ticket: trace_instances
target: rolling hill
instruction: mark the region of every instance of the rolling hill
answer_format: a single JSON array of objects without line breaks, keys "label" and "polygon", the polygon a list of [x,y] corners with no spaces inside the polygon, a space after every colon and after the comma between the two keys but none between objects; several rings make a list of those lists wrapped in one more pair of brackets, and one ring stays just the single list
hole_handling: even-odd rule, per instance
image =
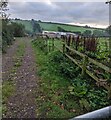
[{"label": "rolling hill", "polygon": [[[100,30],[104,30],[105,29],[97,28],[86,28],[83,26],[70,25],[66,24],[58,23],[46,22],[42,22],[40,21],[38,22],[42,29],[46,31],[58,31],[58,27],[60,27],[64,29],[65,30],[73,32],[78,32],[78,31],[82,33],[86,30],[91,30],[92,31],[96,29]],[[33,31],[33,27],[31,21],[32,20],[15,20],[16,22],[21,23],[24,25],[27,31],[32,32]]]},{"label": "rolling hill", "polygon": [[[56,31],[58,31],[58,27],[60,27],[68,31],[76,32],[79,31],[83,33],[85,30],[90,30],[92,31],[98,28],[86,28],[82,26],[71,25],[59,23],[43,22],[39,22],[40,26],[44,29],[42,30]],[[99,28],[97,29],[102,30],[104,29],[99,29]]]}]

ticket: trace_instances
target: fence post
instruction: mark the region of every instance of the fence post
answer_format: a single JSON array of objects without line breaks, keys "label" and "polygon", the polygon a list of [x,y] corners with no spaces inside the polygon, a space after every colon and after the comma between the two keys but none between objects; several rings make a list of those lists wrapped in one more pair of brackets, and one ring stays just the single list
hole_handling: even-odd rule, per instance
[{"label": "fence post", "polygon": [[82,70],[82,75],[84,78],[86,71],[87,64],[88,60],[88,57],[86,55],[83,57],[83,61]]},{"label": "fence post", "polygon": [[[71,41],[71,36],[68,36],[67,41],[67,46],[70,47]],[[69,53],[69,49],[68,48],[66,49],[67,53]]]},{"label": "fence post", "polygon": [[63,53],[65,53],[65,43],[63,43]]},{"label": "fence post", "polygon": [[46,55],[48,52],[48,42],[47,37],[45,41],[46,41]]},{"label": "fence post", "polygon": [[73,35],[72,40],[72,46],[74,49],[75,43],[75,37]]},{"label": "fence post", "polygon": [[79,38],[80,40],[79,35],[76,39],[76,47],[75,45],[76,48],[74,49],[78,50],[79,44]]},{"label": "fence post", "polygon": [[86,38],[84,36],[83,41],[83,50],[85,54],[86,48],[85,44],[86,42]]},{"label": "fence post", "polygon": [[111,97],[111,84],[109,85],[108,94],[108,98],[110,101]]},{"label": "fence post", "polygon": [[110,68],[111,66],[111,37],[109,37],[109,59],[110,57],[109,63]]},{"label": "fence post", "polygon": [[42,38],[43,42],[43,49],[45,52],[46,43],[45,45],[45,40],[46,39]]},{"label": "fence post", "polygon": [[52,38],[52,51],[54,51],[54,38]]},{"label": "fence post", "polygon": [[105,41],[104,45],[105,43],[105,49],[107,53],[108,49],[107,41]]},{"label": "fence post", "polygon": [[49,41],[48,39],[48,48],[49,48],[48,52],[52,51],[51,50],[51,48],[50,43],[51,37]]}]

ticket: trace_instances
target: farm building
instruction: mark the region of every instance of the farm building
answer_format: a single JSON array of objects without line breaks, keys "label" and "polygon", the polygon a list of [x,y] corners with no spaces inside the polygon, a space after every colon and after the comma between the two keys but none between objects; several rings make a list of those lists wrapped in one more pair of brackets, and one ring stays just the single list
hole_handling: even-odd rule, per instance
[{"label": "farm building", "polygon": [[74,33],[68,32],[61,32],[49,31],[44,31],[43,30],[42,35],[48,35],[46,36],[53,38],[51,37],[56,38],[62,38],[60,37],[64,35],[67,36],[71,35],[77,37],[78,35]]},{"label": "farm building", "polygon": [[48,37],[55,38],[60,38],[61,36],[60,32],[50,31],[43,31],[42,33],[43,35],[47,35]]}]

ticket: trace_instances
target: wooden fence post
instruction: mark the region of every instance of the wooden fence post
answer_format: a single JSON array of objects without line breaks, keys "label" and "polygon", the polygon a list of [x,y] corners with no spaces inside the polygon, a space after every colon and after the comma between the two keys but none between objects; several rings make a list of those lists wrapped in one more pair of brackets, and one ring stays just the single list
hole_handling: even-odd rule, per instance
[{"label": "wooden fence post", "polygon": [[88,60],[88,57],[86,55],[83,57],[83,61],[82,70],[82,75],[84,78],[86,71],[87,64]]},{"label": "wooden fence post", "polygon": [[[66,37],[66,45],[68,45],[68,37]],[[66,48],[66,52],[68,52],[68,48]]]},{"label": "wooden fence post", "polygon": [[86,42],[86,38],[84,36],[83,41],[83,50],[85,54],[86,49],[86,45],[85,47]]},{"label": "wooden fence post", "polygon": [[75,37],[73,35],[72,40],[72,46],[74,49],[75,41]]},{"label": "wooden fence post", "polygon": [[111,84],[110,84],[108,92],[108,98],[110,101],[111,97]]},{"label": "wooden fence post", "polygon": [[110,57],[109,63],[110,68],[111,66],[111,36],[109,39],[109,59]]},{"label": "wooden fence post", "polygon": [[78,50],[80,37],[78,36],[76,39],[76,47],[75,45],[76,48],[74,49]]},{"label": "wooden fence post", "polygon": [[47,37],[45,41],[46,41],[46,55],[48,52],[48,42]]},{"label": "wooden fence post", "polygon": [[65,43],[63,43],[63,53],[65,53]]},{"label": "wooden fence post", "polygon": [[52,51],[54,51],[54,38],[52,38]]},{"label": "wooden fence post", "polygon": [[[70,47],[71,41],[71,37],[70,35],[67,39],[67,46]],[[66,50],[69,54],[69,49],[67,48],[66,49]]]},{"label": "wooden fence post", "polygon": [[63,53],[65,53],[66,48],[65,44],[67,44],[67,40],[66,36],[63,36],[62,43],[63,47],[62,51],[63,49]]}]

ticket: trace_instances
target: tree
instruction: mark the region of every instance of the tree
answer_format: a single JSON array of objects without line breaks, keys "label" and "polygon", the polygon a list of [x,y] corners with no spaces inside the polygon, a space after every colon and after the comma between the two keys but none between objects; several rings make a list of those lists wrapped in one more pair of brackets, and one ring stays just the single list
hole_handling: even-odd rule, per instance
[{"label": "tree", "polygon": [[93,31],[93,35],[99,37],[100,37],[104,36],[104,32],[101,30],[96,30],[98,29],[94,30]]},{"label": "tree", "polygon": [[1,2],[0,3],[0,9],[1,13],[2,27],[2,52],[5,52],[7,45],[8,45],[12,44],[13,38],[13,33],[12,35],[11,30],[12,28],[10,26],[8,17],[9,17],[8,13],[7,15],[6,12],[8,9],[7,10],[8,2],[9,1],[5,0]]},{"label": "tree", "polygon": [[7,0],[3,1],[5,2],[0,2],[1,17],[2,23],[2,52],[6,52],[6,50],[7,46],[12,44],[14,39],[14,35],[16,37],[23,36],[24,32],[24,26],[20,24],[14,23],[12,23],[8,17],[10,16],[7,14],[6,13],[7,9],[8,11],[7,7],[8,3]]},{"label": "tree", "polygon": [[14,38],[15,37],[23,37],[25,34],[25,26],[23,24],[19,24],[14,22],[13,21],[11,25],[12,29]]},{"label": "tree", "polygon": [[33,18],[32,20],[32,24],[33,30],[33,34],[40,33],[42,33],[42,30],[40,26],[37,21],[36,22]]},{"label": "tree", "polygon": [[91,30],[87,30],[83,32],[83,36],[87,37],[91,36],[92,32]]},{"label": "tree", "polygon": [[111,26],[110,24],[106,30],[111,36]]},{"label": "tree", "polygon": [[87,25],[83,26],[86,28],[90,28],[91,27]]},{"label": "tree", "polygon": [[43,22],[40,20],[38,20],[38,22]]}]

